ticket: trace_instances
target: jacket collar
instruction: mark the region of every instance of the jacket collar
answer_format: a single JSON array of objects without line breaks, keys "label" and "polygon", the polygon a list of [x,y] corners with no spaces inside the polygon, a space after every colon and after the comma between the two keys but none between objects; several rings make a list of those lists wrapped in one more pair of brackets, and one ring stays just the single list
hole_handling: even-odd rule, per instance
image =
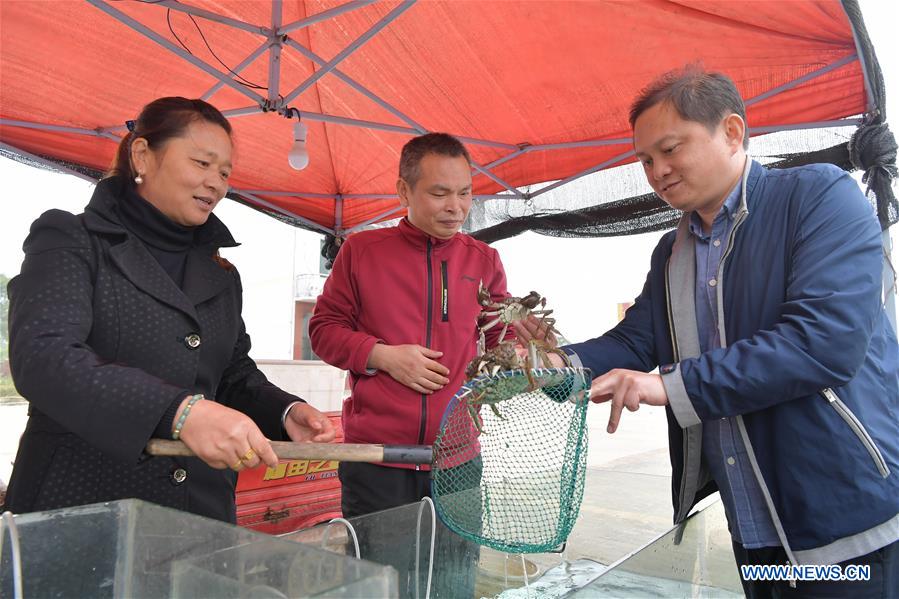
[{"label": "jacket collar", "polygon": [[[127,182],[123,178],[115,176],[99,181],[85,211],[85,227],[94,233],[131,236],[129,232],[124,226],[118,214],[119,199],[126,191]],[[241,244],[236,242],[228,229],[217,216],[211,213],[206,223],[197,228],[195,235],[195,247],[210,247],[213,251],[222,247],[235,247]]]},{"label": "jacket collar", "polygon": [[199,324],[196,306],[224,291],[233,281],[231,274],[210,258],[220,247],[232,247],[237,245],[227,228],[217,217],[211,215],[205,224],[199,227],[195,235],[195,243],[188,253],[185,267],[184,288],[180,289],[162,268],[143,243],[125,228],[117,214],[118,198],[124,192],[123,181],[117,177],[112,177],[99,182],[85,211],[84,222],[87,229],[97,234],[117,237],[119,241],[112,243],[108,252],[111,260],[132,284],[157,300],[183,312]]},{"label": "jacket collar", "polygon": [[[675,354],[678,361],[700,355],[700,348],[695,308],[695,236],[691,231],[693,212],[683,214],[679,222],[667,266],[666,275],[669,308]],[[742,175],[725,204],[727,212],[738,217],[748,214],[747,201],[765,170],[763,166],[747,156]],[[721,329],[721,340],[726,340],[725,331]],[[721,293],[720,286],[717,293]]]},{"label": "jacket collar", "polygon": [[409,222],[408,217],[404,217],[397,226],[398,229],[404,238],[415,247],[419,249],[427,249],[429,240],[432,249],[441,248],[455,242],[462,233],[458,233],[448,239],[441,239],[429,235]]},{"label": "jacket collar", "polygon": [[748,207],[749,199],[753,197],[755,189],[766,173],[765,167],[747,155],[747,160],[750,164],[747,165],[748,172],[743,179],[743,184],[744,190],[741,196],[741,201],[738,209],[738,213],[741,211],[748,211]]}]

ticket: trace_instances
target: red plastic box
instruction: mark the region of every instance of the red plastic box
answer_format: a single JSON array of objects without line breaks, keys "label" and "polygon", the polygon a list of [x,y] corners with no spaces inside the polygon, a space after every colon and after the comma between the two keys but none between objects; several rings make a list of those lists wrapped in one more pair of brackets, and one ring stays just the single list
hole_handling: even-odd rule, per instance
[{"label": "red plastic box", "polygon": [[[282,534],[313,526],[341,515],[341,493],[337,470],[338,460],[284,460],[274,469],[263,466],[240,472],[236,489],[237,525],[271,534]],[[329,412],[328,415],[337,430],[336,442],[342,442],[341,412]]]}]

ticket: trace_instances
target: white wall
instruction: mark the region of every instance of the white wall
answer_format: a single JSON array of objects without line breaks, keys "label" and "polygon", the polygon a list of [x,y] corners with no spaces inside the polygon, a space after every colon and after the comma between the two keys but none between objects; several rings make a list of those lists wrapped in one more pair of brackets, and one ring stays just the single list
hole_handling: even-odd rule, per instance
[{"label": "white wall", "polygon": [[348,393],[345,389],[346,372],[319,361],[298,360],[257,360],[257,365],[270,381],[286,391],[302,398],[321,411],[339,411],[342,407],[342,400]]}]

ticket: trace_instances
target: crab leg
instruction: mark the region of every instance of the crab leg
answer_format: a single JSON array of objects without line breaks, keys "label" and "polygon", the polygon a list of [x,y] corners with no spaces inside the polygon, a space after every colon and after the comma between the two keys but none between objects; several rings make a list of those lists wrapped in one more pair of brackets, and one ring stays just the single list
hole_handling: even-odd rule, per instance
[{"label": "crab leg", "polygon": [[479,434],[486,434],[483,429],[483,422],[479,413],[474,404],[469,404],[468,408],[470,416]]},{"label": "crab leg", "polygon": [[491,328],[500,322],[501,322],[501,318],[497,318],[492,321],[480,327],[481,332]]},{"label": "crab leg", "polygon": [[525,373],[529,383],[529,389],[533,391],[537,388],[537,384],[533,374],[532,370],[537,364],[537,344],[535,340],[530,340],[528,348],[528,354],[525,360]]}]

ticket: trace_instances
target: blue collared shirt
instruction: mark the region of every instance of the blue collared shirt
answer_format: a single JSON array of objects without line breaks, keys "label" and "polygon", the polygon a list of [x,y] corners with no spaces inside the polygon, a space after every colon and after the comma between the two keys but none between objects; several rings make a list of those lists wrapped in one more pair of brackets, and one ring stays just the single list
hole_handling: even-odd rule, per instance
[{"label": "blue collared shirt", "polygon": [[[749,548],[781,545],[759,485],[754,476],[745,447],[740,435],[736,418],[729,417],[703,423],[702,455],[719,489],[734,540]],[[727,197],[722,208],[713,222],[711,232],[705,234],[699,214],[691,213],[690,230],[696,241],[696,277],[695,300],[700,349],[704,352],[721,347],[717,306],[718,269],[732,229],[736,211],[739,206],[742,186],[740,181]]]}]

